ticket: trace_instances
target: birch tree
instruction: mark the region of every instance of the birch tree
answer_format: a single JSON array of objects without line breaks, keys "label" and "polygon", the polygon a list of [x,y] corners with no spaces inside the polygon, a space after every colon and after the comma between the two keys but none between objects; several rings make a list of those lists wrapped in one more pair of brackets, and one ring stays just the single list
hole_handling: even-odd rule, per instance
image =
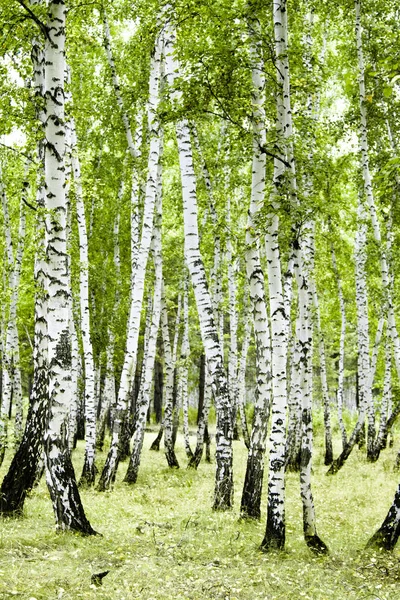
[{"label": "birch tree", "polygon": [[151,67],[149,89],[148,120],[150,143],[147,178],[140,245],[137,257],[137,265],[134,277],[134,285],[132,289],[125,356],[117,402],[117,406],[110,449],[97,488],[99,492],[110,488],[115,479],[119,461],[119,453],[120,437],[128,405],[128,399],[131,389],[136,366],[141,310],[143,299],[145,275],[153,227],[153,216],[157,190],[157,173],[160,151],[159,121],[157,115],[157,108],[159,100],[159,85],[161,54],[161,38],[159,37],[156,44],[156,48]]},{"label": "birch tree", "polygon": [[[229,396],[227,379],[223,363],[222,348],[213,316],[213,309],[207,283],[203,261],[200,253],[199,244],[196,185],[189,125],[187,119],[183,118],[175,123],[182,187],[184,222],[185,248],[185,256],[192,282],[199,316],[201,336],[207,359],[208,368],[213,379],[213,388],[217,412],[216,437],[216,474],[213,509],[222,510],[232,507],[233,499],[232,423],[231,403]],[[174,76],[179,70],[179,65],[173,55],[176,37],[172,25],[167,25],[165,38],[166,73],[168,85],[172,88],[174,81]],[[171,98],[178,100],[176,91]]]},{"label": "birch tree", "polygon": [[46,221],[46,243],[48,290],[48,352],[49,374],[49,399],[50,403],[48,429],[45,435],[45,448],[46,478],[52,501],[57,527],[63,530],[76,530],[89,535],[95,533],[85,515],[79,494],[67,442],[67,425],[71,360],[71,344],[68,323],[68,301],[70,294],[68,287],[66,244],[66,231],[65,172],[64,164],[65,150],[64,81],[65,63],[65,26],[66,8],[63,0],[50,0],[48,7],[47,36],[45,44],[45,61],[46,65],[45,84],[46,111],[47,119],[45,125],[45,191],[47,216]]}]

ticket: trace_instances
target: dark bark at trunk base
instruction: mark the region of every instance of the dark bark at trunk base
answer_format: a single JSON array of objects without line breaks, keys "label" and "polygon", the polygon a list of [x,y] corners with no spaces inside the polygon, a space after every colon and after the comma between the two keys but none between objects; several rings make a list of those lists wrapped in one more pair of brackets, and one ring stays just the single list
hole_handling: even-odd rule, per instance
[{"label": "dark bark at trunk base", "polygon": [[400,535],[400,485],[399,485],[392,504],[386,517],[381,526],[369,540],[366,547],[369,548],[380,550],[392,551],[395,547]]},{"label": "dark bark at trunk base", "polygon": [[102,420],[99,424],[97,433],[96,438],[96,444],[95,446],[98,451],[102,452],[104,447],[105,434],[106,430],[107,422],[109,421],[110,417],[110,407],[109,407],[103,416]]},{"label": "dark bark at trunk base", "polygon": [[283,550],[285,545],[285,529],[284,527],[278,530],[273,529],[269,527],[267,522],[267,530],[264,538],[261,544],[260,550],[265,553],[276,550]]},{"label": "dark bark at trunk base", "polygon": [[31,396],[23,437],[21,442],[13,458],[8,471],[3,480],[0,492],[0,514],[7,515],[22,515],[25,497],[38,481],[44,470],[43,451],[43,438],[47,420],[47,396],[45,391],[47,387],[47,372],[42,373],[39,369],[35,383],[36,402]]},{"label": "dark bark at trunk base", "polygon": [[139,469],[139,465],[138,464],[134,464],[131,457],[126,474],[123,480],[124,483],[133,484],[135,484],[137,481]]},{"label": "dark bark at trunk base", "polygon": [[27,494],[34,486],[36,479],[37,467],[40,460],[40,449],[31,447],[27,439],[23,439],[14,457],[7,473],[3,480],[0,492],[0,514],[7,516],[20,516],[23,512],[24,502]]},{"label": "dark bark at trunk base", "polygon": [[249,518],[259,520],[261,516],[261,509],[260,511],[264,469],[264,451],[258,451],[253,454],[248,456],[247,465],[243,489],[241,501],[241,518]]},{"label": "dark bark at trunk base", "polygon": [[150,450],[155,451],[159,451],[160,447],[160,443],[163,435],[164,429],[163,425],[162,425],[157,436],[153,442],[150,447]]},{"label": "dark bark at trunk base", "polygon": [[154,390],[153,403],[156,423],[161,423],[162,419],[162,409],[163,387],[164,383],[163,378],[163,368],[162,364],[160,360],[156,359],[154,369]]},{"label": "dark bark at trunk base", "polygon": [[344,447],[342,452],[337,459],[334,459],[326,475],[333,475],[337,473],[342,467],[350,455],[353,448],[359,439],[360,432],[365,429],[363,428],[364,422],[357,422],[352,434],[348,441],[347,445]]},{"label": "dark bark at trunk base", "polygon": [[188,463],[187,468],[192,468],[196,470],[200,464],[203,453],[203,445],[201,446],[196,447],[195,451],[190,459]]},{"label": "dark bark at trunk base", "polygon": [[96,472],[95,464],[94,463],[90,466],[86,456],[85,457],[81,477],[78,486],[82,489],[88,489],[93,486],[95,482]]},{"label": "dark bark at trunk base", "polygon": [[130,414],[125,414],[124,421],[123,419],[121,430],[119,444],[119,461],[123,462],[129,457],[131,453],[130,448],[130,443],[134,430],[134,418],[132,413],[128,413]]},{"label": "dark bark at trunk base", "polygon": [[320,555],[325,555],[329,553],[329,550],[325,543],[320,539],[318,535],[314,535],[310,536],[305,535],[305,540],[307,545],[315,554]]},{"label": "dark bark at trunk base", "polygon": [[173,448],[165,448],[165,453],[168,465],[171,468],[180,468],[179,463],[176,457],[175,452]]},{"label": "dark bark at trunk base", "polygon": [[325,448],[324,465],[327,466],[331,465],[334,459],[333,456],[333,451],[332,440],[330,436],[325,435]]},{"label": "dark bark at trunk base", "polygon": [[85,535],[97,535],[97,532],[93,529],[85,515],[76,483],[75,475],[69,452],[65,449],[57,453],[57,458],[51,458],[51,447],[46,454],[48,487],[56,516],[57,528],[60,530],[66,530],[75,531]]},{"label": "dark bark at trunk base", "polygon": [[110,463],[111,463],[110,452],[109,452],[99,480],[96,487],[96,491],[103,492],[109,490],[115,482],[116,475],[119,463],[119,457],[117,456],[115,463],[111,470]]},{"label": "dark bark at trunk base", "polygon": [[205,461],[210,464],[212,462],[211,459],[211,437],[209,434],[208,430],[208,426],[206,424],[204,439],[205,437],[206,450],[206,454]]}]

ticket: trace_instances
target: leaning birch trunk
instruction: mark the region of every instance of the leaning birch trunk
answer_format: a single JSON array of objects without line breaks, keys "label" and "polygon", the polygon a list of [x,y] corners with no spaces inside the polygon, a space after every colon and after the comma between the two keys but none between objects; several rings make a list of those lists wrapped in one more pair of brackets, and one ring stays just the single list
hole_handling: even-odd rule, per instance
[{"label": "leaning birch trunk", "polygon": [[[35,288],[34,339],[33,361],[34,365],[33,383],[24,433],[20,444],[13,458],[8,471],[3,480],[0,492],[0,513],[4,515],[22,515],[26,495],[34,485],[43,450],[43,438],[47,422],[48,390],[47,337],[47,320],[46,267],[44,259],[45,252],[44,241],[44,225],[42,216],[38,216],[37,222],[38,230],[38,239],[34,270]],[[34,64],[35,72],[41,71],[39,86],[44,86],[43,49],[34,43],[33,47],[32,56],[37,58]],[[44,203],[43,188],[41,180],[43,172],[40,168],[37,196],[37,204],[43,209]],[[39,145],[39,161],[43,160],[42,149]],[[39,83],[35,82],[35,88]]]},{"label": "leaning birch trunk", "polygon": [[165,362],[165,371],[166,375],[165,392],[164,427],[164,449],[167,462],[169,467],[174,468],[179,468],[179,463],[175,453],[173,439],[173,403],[174,381],[175,365],[173,361],[169,334],[168,315],[165,301],[165,297],[163,297],[161,317],[161,323]]},{"label": "leaning birch trunk", "polygon": [[[232,507],[233,498],[232,420],[231,406],[226,375],[223,362],[222,349],[213,315],[213,308],[208,288],[204,266],[199,247],[196,183],[196,178],[194,170],[189,124],[186,119],[181,119],[175,124],[178,149],[182,188],[184,221],[185,255],[194,291],[199,317],[202,340],[207,359],[208,367],[213,380],[213,387],[217,413],[216,434],[216,473],[213,508],[217,510],[222,510]],[[174,50],[175,34],[170,24],[166,28],[165,50],[166,62],[166,72],[172,85],[174,76],[179,71],[179,66],[173,55]]]},{"label": "leaning birch trunk", "polygon": [[[19,339],[17,324],[17,306],[19,291],[19,285],[25,241],[26,221],[25,195],[28,188],[28,182],[23,181],[23,194],[21,199],[18,242],[14,267],[14,288],[11,300],[10,314],[13,324],[12,346],[13,364],[13,376],[12,381],[13,397],[15,409],[14,434],[14,444],[17,448],[22,437],[23,431],[23,401],[22,386],[20,364]],[[27,164],[24,170],[27,171]]]},{"label": "leaning birch trunk", "polygon": [[[127,472],[124,479],[125,483],[136,483],[138,475],[143,444],[147,413],[150,405],[151,386],[153,377],[155,357],[161,310],[162,276],[161,235],[161,185],[159,185],[159,196],[157,200],[157,206],[154,226],[153,243],[155,270],[155,277],[152,308],[151,322],[149,334],[145,365],[136,410],[135,430],[133,440],[132,452]],[[157,177],[161,178],[161,171]]]},{"label": "leaning birch trunk", "polygon": [[[362,41],[361,10],[361,0],[355,0],[355,28],[357,47],[360,115],[360,129],[359,136],[360,140],[361,162],[364,184],[365,195],[367,200],[374,238],[380,251],[380,265],[384,302],[387,313],[389,331],[393,341],[395,354],[395,359],[398,375],[400,377],[400,349],[399,338],[395,321],[393,301],[391,290],[385,247],[382,240],[378,215],[373,192],[369,163],[369,153],[367,133],[367,119],[365,85],[365,74]],[[375,413],[372,398],[368,408],[368,432],[367,457],[373,460],[375,435]]]},{"label": "leaning birch trunk", "polygon": [[[186,455],[190,462],[193,457],[193,452],[190,445],[189,432],[189,409],[188,386],[189,356],[190,352],[189,337],[189,324],[188,301],[188,296],[187,281],[185,281],[185,286],[183,304],[183,328],[184,326],[181,348],[181,356],[179,372],[178,393],[181,397],[181,401],[183,410],[183,422],[184,444]],[[177,402],[178,406],[181,403]]]},{"label": "leaning birch trunk", "polygon": [[344,367],[345,349],[346,323],[346,312],[341,280],[337,265],[335,251],[333,246],[331,243],[331,252],[332,264],[338,290],[339,304],[341,319],[341,327],[339,351],[338,387],[337,388],[337,407],[339,427],[341,432],[342,442],[342,448],[344,449],[347,443],[347,434],[344,423],[343,418]]},{"label": "leaning birch trunk", "polygon": [[[164,417],[161,424],[160,429],[155,440],[150,446],[150,450],[158,451],[160,448],[160,443],[167,423],[168,429],[167,435],[169,446],[168,454],[166,454],[168,465],[171,462],[167,458],[170,458],[173,467],[177,457],[170,453],[171,449],[175,454],[172,438],[173,433],[172,429],[173,425],[173,398],[174,374],[178,349],[179,335],[179,327],[181,315],[181,297],[179,294],[175,322],[175,327],[174,340],[172,350],[172,361],[170,365],[165,361],[166,366],[165,369],[169,374],[167,377],[167,386],[164,387]],[[165,313],[166,326],[164,328],[163,319],[163,311],[167,309],[162,307],[161,312],[163,339],[167,339],[169,345],[168,313]]]},{"label": "leaning birch trunk", "polygon": [[[107,422],[112,423],[113,419],[112,411],[114,410],[116,401],[116,387],[114,369],[114,357],[115,337],[113,324],[110,324],[108,331],[108,343],[106,351],[106,371],[102,399],[101,410],[97,426],[96,443],[96,448],[101,451],[103,450],[106,427]],[[114,246],[113,259],[116,285],[114,309],[114,315],[118,312],[120,297],[119,289],[120,281],[120,259],[119,236],[120,213],[119,208],[124,188],[124,182],[123,178],[118,192],[117,207],[117,213],[114,221],[113,234],[113,240]],[[135,226],[131,231],[131,237],[133,237],[133,232],[139,228]],[[136,200],[136,195],[133,191],[132,194]],[[135,184],[137,178],[134,178],[133,185]],[[133,206],[137,205],[135,200]]]},{"label": "leaning birch trunk", "polygon": [[206,359],[203,353],[200,358],[199,389],[197,424],[197,434],[196,447],[192,457],[188,464],[188,468],[193,468],[197,469],[203,456],[204,444],[206,445],[206,451],[205,460],[209,463],[211,462],[210,451],[210,445],[211,441],[208,431],[208,418],[211,405],[212,395],[212,381],[206,363]]},{"label": "leaning birch trunk", "polygon": [[[312,292],[316,326],[318,339],[318,345],[319,361],[322,395],[324,416],[325,448],[324,464],[328,466],[333,462],[333,452],[332,433],[330,407],[329,391],[328,382],[325,344],[322,330],[320,310],[318,294],[315,280],[311,275],[310,280],[310,284]],[[312,253],[315,257],[315,242],[313,237],[312,241],[313,245]],[[314,272],[314,260],[310,268],[310,272]]]},{"label": "leaning birch trunk", "polygon": [[367,544],[367,547],[371,549],[392,551],[396,545],[397,542],[400,535],[400,485],[399,485],[392,504],[385,519],[384,520],[381,526],[370,539]]},{"label": "leaning birch trunk", "polygon": [[[45,230],[43,218],[39,211],[37,218],[37,247],[34,268],[35,294],[34,319],[33,383],[24,433],[20,444],[13,458],[8,471],[3,480],[0,492],[0,513],[6,515],[22,514],[26,495],[34,485],[43,454],[43,439],[47,424],[48,392],[47,331],[47,294],[45,252]],[[43,45],[39,39],[35,38],[32,43],[33,83],[34,91],[39,105],[36,110],[38,119],[44,122],[43,101],[45,79],[45,59]],[[43,186],[44,172],[44,165],[43,144],[40,140],[37,145],[38,163],[37,205],[43,212],[44,206],[44,190]]]},{"label": "leaning birch trunk", "polygon": [[385,367],[383,389],[380,413],[380,420],[378,433],[374,448],[372,459],[374,461],[378,460],[381,450],[385,448],[387,440],[388,431],[387,430],[387,426],[389,415],[389,407],[391,406],[392,396],[391,374],[392,368],[392,350],[391,345],[387,339],[384,350],[385,362]]},{"label": "leaning birch trunk", "polygon": [[246,408],[246,368],[248,349],[250,341],[251,329],[251,305],[249,301],[248,287],[246,290],[243,302],[244,307],[243,332],[242,344],[238,369],[238,374],[237,378],[238,384],[238,404],[242,433],[246,448],[249,449],[250,445],[250,439],[247,421]]},{"label": "leaning birch trunk", "polygon": [[361,195],[360,194],[358,209],[358,226],[355,244],[356,297],[357,317],[358,357],[359,388],[360,392],[359,413],[358,419],[352,433],[338,458],[334,460],[327,474],[331,475],[336,473],[343,465],[347,459],[357,441],[359,433],[364,425],[366,409],[370,402],[371,390],[369,346],[369,330],[368,307],[366,276],[366,234],[365,211]]},{"label": "leaning birch trunk", "polygon": [[85,211],[84,207],[78,151],[74,119],[71,118],[71,134],[72,168],[74,179],[79,242],[80,306],[80,314],[81,320],[80,325],[83,347],[85,382],[84,386],[85,392],[85,435],[86,441],[84,461],[81,477],[79,483],[80,487],[90,487],[94,485],[95,479],[96,419],[95,375],[90,324],[89,287],[89,273],[88,240]]},{"label": "leaning birch trunk", "polygon": [[252,94],[253,112],[252,116],[253,142],[252,176],[250,206],[246,234],[246,269],[253,312],[254,331],[256,344],[256,355],[257,383],[253,422],[244,483],[241,500],[241,517],[259,519],[264,470],[264,462],[271,397],[271,371],[270,338],[268,319],[265,296],[264,275],[261,264],[255,221],[264,201],[266,156],[261,151],[261,146],[265,144],[265,85],[264,68],[261,52],[260,24],[254,19],[249,19],[250,57],[252,64]]},{"label": "leaning birch trunk", "polygon": [[67,444],[67,423],[69,404],[69,384],[71,364],[71,344],[68,325],[68,302],[70,295],[68,284],[66,244],[66,232],[65,171],[64,166],[65,146],[64,99],[64,82],[65,60],[64,56],[66,7],[63,0],[50,0],[48,7],[47,37],[45,46],[46,68],[46,113],[47,117],[45,125],[45,178],[47,221],[46,226],[47,233],[46,248],[48,276],[48,350],[49,374],[49,421],[45,441],[46,478],[53,505],[57,527],[62,530],[74,530],[87,534],[95,533],[84,513]]},{"label": "leaning birch trunk", "polygon": [[311,477],[313,446],[312,408],[312,390],[313,386],[312,375],[313,334],[311,321],[312,297],[312,291],[309,284],[310,274],[310,259],[312,255],[312,224],[309,222],[304,226],[310,230],[303,232],[302,247],[297,275],[298,299],[301,325],[299,335],[301,350],[300,360],[304,366],[304,375],[301,387],[302,391],[301,436],[300,479],[300,489],[303,508],[303,528],[306,544],[312,551],[318,554],[324,554],[328,552],[328,548],[317,534],[315,509],[311,487]]},{"label": "leaning birch trunk", "polygon": [[[302,382],[305,376],[304,370],[305,366],[301,358],[302,347],[301,334],[301,314],[298,306],[297,310],[295,324],[295,334],[292,340],[290,359],[290,382],[288,398],[288,406],[289,410],[287,435],[285,453],[285,462],[287,471],[296,472],[300,471],[301,447],[301,425],[302,403]],[[296,273],[299,267],[297,264]]]},{"label": "leaning birch trunk", "polygon": [[157,193],[157,174],[160,152],[160,141],[157,109],[159,98],[159,84],[161,53],[160,39],[156,46],[155,54],[152,60],[150,76],[149,107],[148,113],[150,146],[148,162],[148,172],[145,197],[141,239],[138,254],[136,271],[134,277],[134,284],[131,294],[131,302],[125,355],[120,384],[110,449],[97,487],[98,491],[104,491],[110,488],[115,479],[119,461],[120,438],[128,406],[128,400],[132,387],[136,364],[141,311],[144,289],[145,275],[152,235],[154,206]]},{"label": "leaning birch trunk", "polygon": [[[2,394],[0,410],[0,465],[2,464],[7,444],[7,437],[8,422],[11,412],[11,401],[13,398],[16,408],[22,409],[22,392],[19,362],[19,339],[17,327],[17,307],[20,275],[25,233],[25,205],[22,197],[20,208],[19,235],[15,258],[14,257],[7,198],[2,179],[2,175],[0,170],[0,193],[2,201],[7,252],[7,261],[9,273],[9,281],[8,286],[10,293],[10,302],[2,358]],[[22,432],[22,418],[18,430],[19,438]]]},{"label": "leaning birch trunk", "polygon": [[237,283],[236,285],[237,259],[233,257],[233,246],[230,232],[231,228],[231,204],[229,195],[228,194],[227,207],[227,228],[226,251],[226,258],[228,265],[228,290],[230,340],[228,356],[228,375],[229,387],[233,409],[233,419],[234,435],[239,436],[236,430],[237,414],[239,406],[238,361],[237,332],[238,324],[238,316],[236,306]]},{"label": "leaning birch trunk", "polygon": [[214,317],[221,344],[223,346],[223,328],[222,299],[222,278],[221,241],[218,223],[218,219],[214,200],[213,187],[208,167],[203,155],[196,128],[194,125],[191,125],[191,130],[193,141],[201,162],[203,178],[207,192],[209,213],[211,216],[213,226],[214,246],[214,259],[210,274],[210,293],[213,305]]}]

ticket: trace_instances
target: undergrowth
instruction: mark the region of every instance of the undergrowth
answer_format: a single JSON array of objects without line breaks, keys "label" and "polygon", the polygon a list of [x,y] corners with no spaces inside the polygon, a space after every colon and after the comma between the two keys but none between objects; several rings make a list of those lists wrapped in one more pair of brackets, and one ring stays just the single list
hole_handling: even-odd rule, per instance
[{"label": "undergrowth", "polygon": [[[393,471],[396,449],[387,449],[376,464],[368,464],[363,454],[355,450],[346,465],[336,476],[326,478],[321,437],[317,438],[313,472],[313,488],[318,524],[318,532],[331,551],[327,557],[315,557],[306,547],[302,534],[302,512],[297,473],[287,475],[286,546],[285,552],[264,554],[259,551],[265,525],[266,481],[261,523],[240,521],[238,512],[247,452],[242,442],[234,442],[235,510],[215,513],[211,509],[215,465],[202,462],[197,472],[187,469],[182,440],[178,437],[177,452],[182,469],[169,471],[162,451],[151,453],[148,449],[155,433],[147,432],[138,483],[131,487],[121,482],[128,464],[121,463],[114,491],[110,492],[82,491],[82,499],[91,524],[102,536],[91,537],[55,532],[53,514],[44,479],[26,501],[24,518],[0,521],[0,599],[18,598],[22,600],[75,600],[79,599],[126,600],[136,599],[154,600],[181,599],[205,600],[306,599],[360,599],[394,600],[399,598],[400,580],[400,552],[396,549],[393,554],[367,552],[363,548],[386,514],[398,483],[398,475]],[[83,455],[82,442],[74,455],[76,473],[80,472]],[[101,586],[92,583],[92,574],[108,571]],[[8,465],[7,461],[0,473],[3,478]],[[98,458],[99,465],[106,458],[103,453]]]}]

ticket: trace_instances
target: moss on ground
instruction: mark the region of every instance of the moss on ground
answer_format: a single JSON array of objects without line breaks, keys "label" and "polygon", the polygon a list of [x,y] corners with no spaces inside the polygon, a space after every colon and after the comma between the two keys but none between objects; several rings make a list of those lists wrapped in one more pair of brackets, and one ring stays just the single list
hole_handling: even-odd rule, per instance
[{"label": "moss on ground", "polygon": [[[285,552],[265,555],[258,548],[263,536],[265,521],[265,492],[261,522],[245,522],[237,519],[247,451],[242,442],[234,442],[235,470],[235,510],[218,514],[211,510],[215,465],[201,464],[197,472],[187,470],[182,441],[178,439],[178,457],[182,466],[180,470],[169,471],[162,451],[156,453],[148,450],[155,433],[146,433],[144,455],[137,485],[129,487],[121,482],[128,464],[121,463],[115,488],[112,492],[100,493],[91,490],[82,492],[84,506],[92,525],[103,536],[86,538],[73,534],[56,534],[51,505],[44,479],[26,501],[24,519],[0,521],[0,599],[17,598],[23,600],[95,600],[129,600],[139,598],[149,600],[208,600],[303,599],[357,599],[398,600],[400,592],[400,548],[391,554],[367,552],[363,549],[368,539],[381,523],[392,501],[398,482],[398,474],[392,471],[396,449],[387,449],[376,464],[369,464],[358,450],[352,454],[347,465],[335,476],[326,478],[322,457],[322,440],[317,440],[313,487],[320,537],[329,545],[330,553],[328,557],[315,557],[307,548],[302,537],[302,512],[297,474],[287,474],[287,540]],[[100,587],[91,583],[92,573],[110,570]],[[76,472],[80,472],[83,455],[82,443],[74,456]],[[99,465],[106,458],[103,453],[98,459]],[[3,478],[8,463],[0,471]]]}]

